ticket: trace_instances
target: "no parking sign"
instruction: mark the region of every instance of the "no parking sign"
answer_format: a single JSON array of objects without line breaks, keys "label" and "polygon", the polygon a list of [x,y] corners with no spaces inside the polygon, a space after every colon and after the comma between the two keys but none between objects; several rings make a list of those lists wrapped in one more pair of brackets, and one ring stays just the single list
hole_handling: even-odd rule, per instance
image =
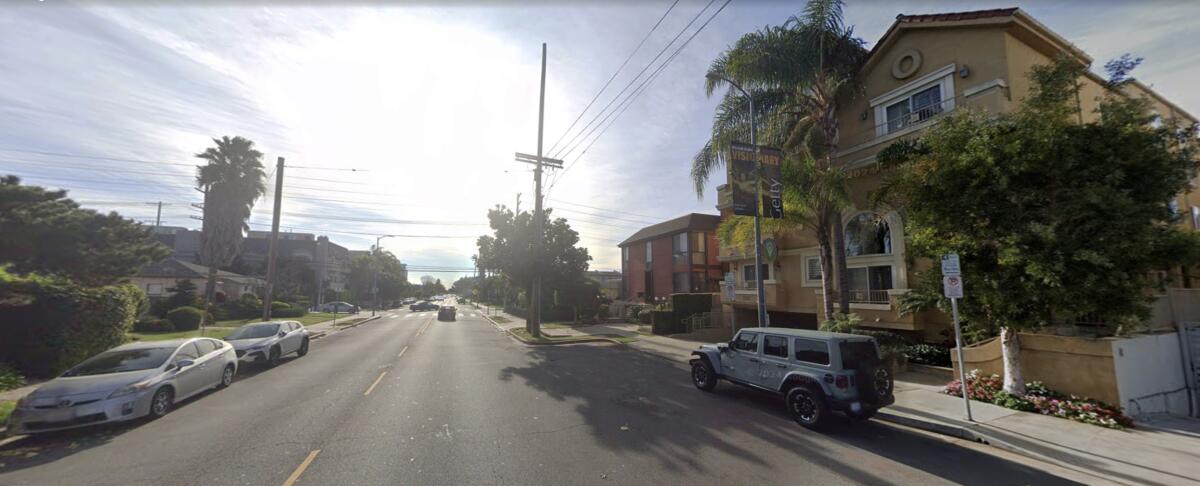
[{"label": "no parking sign", "polygon": [[944,295],[948,298],[955,299],[963,297],[963,281],[961,276],[954,275],[956,276],[944,276],[943,281]]}]

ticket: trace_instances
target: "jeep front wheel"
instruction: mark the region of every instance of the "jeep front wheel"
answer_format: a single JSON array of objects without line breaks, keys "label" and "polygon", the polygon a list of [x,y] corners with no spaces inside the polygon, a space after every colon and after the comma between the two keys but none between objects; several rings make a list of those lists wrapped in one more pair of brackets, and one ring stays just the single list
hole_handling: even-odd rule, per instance
[{"label": "jeep front wheel", "polygon": [[796,422],[809,429],[818,430],[827,422],[827,416],[831,413],[822,395],[805,386],[799,386],[791,389],[786,396],[786,403],[789,413]]},{"label": "jeep front wheel", "polygon": [[705,391],[712,391],[715,387],[717,383],[717,379],[711,366],[704,359],[699,359],[692,362],[692,379],[695,386],[699,389]]}]

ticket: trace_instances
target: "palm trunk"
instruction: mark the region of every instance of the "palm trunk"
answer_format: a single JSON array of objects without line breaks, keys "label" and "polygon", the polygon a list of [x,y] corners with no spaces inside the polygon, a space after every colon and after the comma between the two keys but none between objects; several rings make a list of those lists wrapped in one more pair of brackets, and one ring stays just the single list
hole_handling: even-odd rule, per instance
[{"label": "palm trunk", "polygon": [[836,258],[834,264],[836,267],[836,273],[838,285],[838,300],[840,312],[844,314],[849,314],[850,310],[850,290],[848,269],[846,259],[844,227],[841,222],[841,212],[833,209],[830,218],[832,221],[832,252]]},{"label": "palm trunk", "polygon": [[215,294],[217,279],[217,269],[215,265],[209,265],[205,289],[205,302],[204,315],[201,322],[206,324],[209,318],[210,311]]},{"label": "palm trunk", "polygon": [[824,318],[827,321],[832,320],[833,316],[833,292],[832,253],[829,242],[829,233],[827,228],[818,228],[817,232],[820,255],[820,261],[822,273],[822,283]]},{"label": "palm trunk", "polygon": [[1002,327],[1000,337],[1001,341],[1004,377],[1003,384],[1003,390],[1014,395],[1022,396],[1026,394],[1025,382],[1021,371],[1019,333],[1010,327]]}]

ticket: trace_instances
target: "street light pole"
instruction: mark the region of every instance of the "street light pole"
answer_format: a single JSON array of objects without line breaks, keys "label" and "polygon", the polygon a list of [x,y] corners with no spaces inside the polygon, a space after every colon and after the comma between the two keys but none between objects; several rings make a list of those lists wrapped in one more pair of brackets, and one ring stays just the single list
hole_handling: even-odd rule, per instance
[{"label": "street light pole", "polygon": [[[757,295],[758,327],[769,327],[769,318],[766,306],[762,267],[761,205],[762,201],[761,194],[762,165],[756,156],[756,199],[754,219],[755,257],[755,276]],[[757,155],[758,149],[756,141],[756,121],[754,104],[752,96],[738,84],[726,77],[711,73],[708,79],[720,80],[732,86],[744,95],[749,105],[750,119],[750,143],[754,148]]]}]

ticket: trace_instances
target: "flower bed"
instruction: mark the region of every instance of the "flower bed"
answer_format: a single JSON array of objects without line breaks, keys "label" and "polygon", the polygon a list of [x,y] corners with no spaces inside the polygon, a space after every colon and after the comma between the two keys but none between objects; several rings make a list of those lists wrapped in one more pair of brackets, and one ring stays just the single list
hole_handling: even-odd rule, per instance
[{"label": "flower bed", "polygon": [[[1133,420],[1123,414],[1120,408],[1089,398],[1063,394],[1050,389],[1044,384],[1037,381],[1027,384],[1026,396],[1018,396],[1002,391],[1002,378],[998,375],[983,376],[978,370],[972,370],[968,375],[968,395],[973,400],[986,402],[1012,409],[1059,417],[1100,426],[1117,429],[1133,426]],[[955,379],[948,384],[942,392],[954,396],[962,396],[960,380]]]}]

